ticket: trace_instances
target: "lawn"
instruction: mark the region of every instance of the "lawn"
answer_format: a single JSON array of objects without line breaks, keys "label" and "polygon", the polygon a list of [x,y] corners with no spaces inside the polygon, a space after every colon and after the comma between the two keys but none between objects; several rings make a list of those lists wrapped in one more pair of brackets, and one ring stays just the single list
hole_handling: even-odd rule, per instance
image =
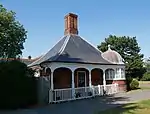
[{"label": "lawn", "polygon": [[142,90],[149,90],[150,89],[150,85],[149,87],[145,86],[139,88]]},{"label": "lawn", "polygon": [[150,81],[139,81],[140,84],[150,84]]},{"label": "lawn", "polygon": [[133,103],[125,105],[115,108],[114,108],[107,110],[99,112],[98,114],[150,114],[150,100],[143,100],[145,101],[136,102],[138,103]]},{"label": "lawn", "polygon": [[139,81],[140,89],[144,90],[149,89],[150,89],[150,81]]}]

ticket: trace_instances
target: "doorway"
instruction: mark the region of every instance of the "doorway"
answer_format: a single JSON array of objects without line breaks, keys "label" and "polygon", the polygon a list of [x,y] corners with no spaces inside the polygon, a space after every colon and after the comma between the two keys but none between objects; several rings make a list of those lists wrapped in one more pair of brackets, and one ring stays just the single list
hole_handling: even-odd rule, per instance
[{"label": "doorway", "polygon": [[78,71],[77,74],[77,87],[86,87],[86,72],[84,71]]}]

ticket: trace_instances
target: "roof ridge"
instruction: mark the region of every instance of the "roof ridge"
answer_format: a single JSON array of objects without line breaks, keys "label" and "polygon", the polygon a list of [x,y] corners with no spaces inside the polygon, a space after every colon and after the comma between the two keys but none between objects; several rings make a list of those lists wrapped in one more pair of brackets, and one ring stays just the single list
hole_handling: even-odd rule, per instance
[{"label": "roof ridge", "polygon": [[64,43],[61,47],[58,53],[60,54],[58,55],[62,54],[63,50],[64,51],[67,44],[69,40],[70,35],[68,36],[67,34],[66,38],[67,37],[64,42]]},{"label": "roof ridge", "polygon": [[49,49],[47,50],[49,51],[47,51],[40,57],[36,60],[34,61],[30,64],[27,66],[33,66],[31,65],[37,62],[43,58],[53,47],[62,40],[62,38],[66,36],[65,34],[64,36],[59,39],[56,43],[56,44]]},{"label": "roof ridge", "polygon": [[106,61],[110,63],[115,64],[111,62],[104,58],[102,55],[103,52],[97,48],[91,43],[83,37],[79,36],[80,35],[75,35],[80,37],[89,44],[95,49],[99,52],[101,53],[101,57]]},{"label": "roof ridge", "polygon": [[58,53],[59,54],[57,58],[55,59],[57,60],[61,54],[62,54],[65,49],[68,42],[70,38],[70,35],[66,35],[66,38],[63,45],[61,47]]}]

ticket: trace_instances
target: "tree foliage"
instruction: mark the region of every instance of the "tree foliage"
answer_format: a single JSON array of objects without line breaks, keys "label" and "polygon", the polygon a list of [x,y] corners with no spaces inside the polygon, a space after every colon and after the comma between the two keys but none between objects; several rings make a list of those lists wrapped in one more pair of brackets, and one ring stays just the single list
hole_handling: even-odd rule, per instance
[{"label": "tree foliage", "polygon": [[144,81],[150,81],[150,72],[147,71],[146,74],[145,72],[141,80]]},{"label": "tree foliage", "polygon": [[24,108],[28,106],[33,105],[37,103],[37,82],[35,77],[34,79],[34,74],[32,70],[27,67],[27,65],[17,60],[12,60],[14,61],[0,62],[0,88],[1,92],[0,97],[0,109],[9,109],[20,108]]},{"label": "tree foliage", "polygon": [[108,49],[108,45],[111,45],[111,48],[116,51],[123,57],[126,67],[126,75],[128,76],[132,76],[134,78],[138,78],[136,77],[140,78],[142,77],[144,72],[145,72],[145,69],[143,67],[143,54],[140,53],[140,49],[141,50],[136,39],[136,37],[123,36],[119,37],[118,37],[114,35],[109,35],[109,37],[104,39],[106,40],[103,42],[99,45],[98,44],[98,49],[99,49],[103,52],[107,50]]},{"label": "tree foliage", "polygon": [[145,60],[144,63],[144,67],[145,67],[147,72],[150,72],[150,58],[149,58]]},{"label": "tree foliage", "polygon": [[144,65],[144,66],[146,70],[146,71],[143,76],[142,79],[144,81],[150,81],[150,58],[146,59],[145,58]]},{"label": "tree foliage", "polygon": [[16,58],[17,56],[22,54],[22,49],[24,49],[23,43],[24,43],[27,37],[26,33],[28,32],[24,29],[23,25],[20,24],[19,21],[16,20],[15,12],[11,11],[9,11],[1,5],[0,6],[0,58]]}]

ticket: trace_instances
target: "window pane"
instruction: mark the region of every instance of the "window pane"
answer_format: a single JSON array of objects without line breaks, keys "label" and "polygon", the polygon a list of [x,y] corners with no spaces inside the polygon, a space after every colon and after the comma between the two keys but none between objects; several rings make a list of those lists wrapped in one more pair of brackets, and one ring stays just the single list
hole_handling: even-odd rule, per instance
[{"label": "window pane", "polygon": [[123,68],[121,68],[121,78],[125,78],[125,73]]},{"label": "window pane", "polygon": [[119,68],[117,68],[116,71],[116,78],[119,78],[120,72],[119,73]]},{"label": "window pane", "polygon": [[113,70],[109,69],[109,78],[112,79],[112,71]]},{"label": "window pane", "polygon": [[113,73],[114,75],[113,70],[113,69],[110,69],[110,78],[113,79]]},{"label": "window pane", "polygon": [[109,79],[109,71],[107,70],[106,69],[105,74],[106,79]]},{"label": "window pane", "polygon": [[115,72],[116,71],[112,70],[112,77],[114,80],[115,76]]}]

